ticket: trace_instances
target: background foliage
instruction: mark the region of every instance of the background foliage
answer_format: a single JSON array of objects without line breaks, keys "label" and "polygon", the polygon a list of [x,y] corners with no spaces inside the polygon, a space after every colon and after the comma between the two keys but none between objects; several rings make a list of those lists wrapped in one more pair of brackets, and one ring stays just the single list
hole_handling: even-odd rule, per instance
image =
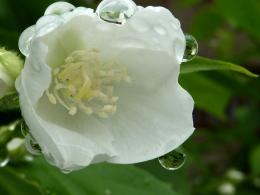
[{"label": "background foliage", "polygon": [[[180,75],[180,82],[192,95],[196,103],[194,114],[195,125],[197,129],[191,138],[184,144],[183,148],[187,157],[185,167],[173,172],[163,169],[156,160],[135,165],[112,165],[106,164],[94,165],[84,170],[69,175],[65,175],[49,165],[40,158],[36,158],[33,163],[12,163],[4,168],[0,168],[0,194],[61,194],[120,195],[124,194],[149,195],[191,195],[222,194],[219,189],[223,183],[229,183],[234,186],[236,195],[255,195],[260,194],[260,144],[259,140],[260,134],[260,78],[250,78],[238,73],[218,70],[209,72],[196,72]],[[164,6],[173,11],[175,16],[181,20],[184,31],[194,35],[198,40],[200,47],[199,55],[231,62],[242,65],[255,73],[260,74],[260,0],[254,0],[136,0],[136,4],[147,5],[155,5]],[[17,43],[19,35],[25,28],[33,24],[43,13],[45,8],[55,0],[0,0],[0,46],[17,51]],[[20,116],[17,112],[8,115],[1,111],[0,120],[3,125]],[[95,8],[98,2],[93,0],[70,0],[75,5],[82,5]],[[231,169],[236,169],[244,175],[244,179],[239,181],[231,177],[229,173]]]}]

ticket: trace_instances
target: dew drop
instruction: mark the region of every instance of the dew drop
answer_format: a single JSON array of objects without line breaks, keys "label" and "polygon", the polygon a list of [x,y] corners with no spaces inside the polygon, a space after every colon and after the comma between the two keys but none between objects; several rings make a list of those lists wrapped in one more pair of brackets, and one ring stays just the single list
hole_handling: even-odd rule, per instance
[{"label": "dew drop", "polygon": [[135,3],[131,0],[119,0],[121,1],[115,0],[103,0],[99,5],[97,8],[96,12],[99,17],[103,20],[109,22],[118,24],[122,24],[124,23],[136,13],[137,7]]},{"label": "dew drop", "polygon": [[18,45],[19,49],[23,55],[27,57],[29,55],[30,47],[31,42],[35,34],[35,26],[32,26],[30,27],[25,30],[24,30],[19,39]]},{"label": "dew drop", "polygon": [[57,2],[52,4],[46,9],[46,10],[44,14],[45,15],[52,15],[50,14],[60,15],[67,12],[73,11],[75,8],[76,7],[71,4],[66,2]]},{"label": "dew drop", "polygon": [[0,152],[0,168],[3,168],[4,167],[8,164],[10,159],[9,158],[8,153],[6,149],[1,149]]},{"label": "dew drop", "polygon": [[31,154],[36,155],[40,155],[41,153],[41,149],[37,142],[34,139],[30,134],[27,134],[25,137],[25,146],[26,148]]},{"label": "dew drop", "polygon": [[198,52],[198,44],[196,40],[192,35],[186,34],[185,36],[186,42],[186,46],[185,51],[182,62],[187,62],[193,60],[196,56]]},{"label": "dew drop", "polygon": [[66,169],[61,169],[61,172],[65,174],[68,174],[72,172],[72,170]]},{"label": "dew drop", "polygon": [[37,36],[42,36],[52,31],[62,24],[63,22],[62,18],[56,15],[45,15],[47,16],[42,16],[37,22],[35,26],[35,28]]},{"label": "dew drop", "polygon": [[184,165],[186,156],[184,153],[179,152],[175,150],[165,155],[158,158],[159,162],[163,168],[167,169],[168,170],[176,170],[180,168]]}]

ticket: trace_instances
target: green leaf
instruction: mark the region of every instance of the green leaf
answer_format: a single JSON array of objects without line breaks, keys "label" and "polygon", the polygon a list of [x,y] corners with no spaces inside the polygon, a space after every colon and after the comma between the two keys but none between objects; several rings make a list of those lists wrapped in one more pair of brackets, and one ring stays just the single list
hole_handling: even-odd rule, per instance
[{"label": "green leaf", "polygon": [[191,23],[191,27],[190,31],[193,36],[200,42],[200,40],[204,40],[213,37],[217,30],[221,25],[223,23],[223,19],[219,14],[217,10],[210,4],[208,4],[208,5],[201,8],[194,16]]},{"label": "green leaf", "polygon": [[[66,175],[62,173],[54,167],[48,165],[46,161],[42,160],[42,158],[37,158],[28,166],[21,167],[15,170],[17,174],[21,174],[25,176],[23,180],[28,183],[37,184],[36,186],[40,186],[41,190],[45,194],[79,195],[129,195],[156,195],[160,194],[167,195],[177,195],[171,188],[170,185],[164,183],[155,178],[147,172],[134,166],[130,165],[99,164],[88,167],[83,170]],[[11,191],[3,186],[4,189],[11,195],[12,195]],[[25,190],[28,186],[24,186],[22,190]]]},{"label": "green leaf", "polygon": [[252,77],[257,77],[259,76],[251,72],[245,68],[241,66],[227,62],[222,61],[218,60],[209,59],[204,57],[200,57],[198,56],[193,60],[189,62],[181,64],[181,73],[184,74],[200,71],[204,71],[221,70],[226,70],[238,72],[246,75]]},{"label": "green leaf", "polygon": [[259,21],[260,15],[260,1],[258,0],[235,0],[237,1],[231,0],[218,0],[213,2],[216,4],[215,10],[216,9],[217,9],[219,13],[225,17],[225,19],[229,21],[234,27],[241,28],[254,37],[259,40],[260,38],[260,19]]},{"label": "green leaf", "polygon": [[19,110],[20,106],[19,105],[19,97],[17,92],[14,92],[10,93],[0,98],[0,112],[6,112]]},{"label": "green leaf", "polygon": [[251,152],[250,157],[250,165],[252,173],[256,175],[260,175],[260,145],[256,146]]},{"label": "green leaf", "polygon": [[12,170],[8,168],[1,168],[0,171],[0,194],[17,195],[24,195],[43,194],[40,192],[40,188],[36,185],[35,184],[28,181],[23,178],[23,175],[19,175],[15,172]]},{"label": "green leaf", "polygon": [[183,167],[179,169],[174,171],[175,172],[167,170],[161,166],[158,166],[158,159],[155,159],[151,161],[140,163],[137,165],[143,169],[148,171],[158,178],[159,178],[163,181],[170,184],[177,193],[183,195],[190,195],[192,190],[191,187],[190,183],[186,181],[188,181],[188,177],[186,174],[189,168],[190,159],[190,155],[187,155],[187,159],[186,162]]},{"label": "green leaf", "polygon": [[209,78],[205,75],[201,73],[195,72],[197,73],[186,74],[182,74],[180,77],[180,82],[183,87],[191,94],[195,102],[195,107],[208,112],[212,114],[220,119],[225,120],[226,116],[225,111],[225,109],[231,97],[232,93],[229,89],[215,81]]}]

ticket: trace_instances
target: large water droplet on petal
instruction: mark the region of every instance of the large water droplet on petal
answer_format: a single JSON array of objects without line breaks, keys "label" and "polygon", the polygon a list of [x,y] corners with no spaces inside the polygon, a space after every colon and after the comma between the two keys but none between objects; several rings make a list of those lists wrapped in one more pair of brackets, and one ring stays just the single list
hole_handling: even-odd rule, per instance
[{"label": "large water droplet on petal", "polygon": [[19,49],[23,55],[27,57],[29,54],[31,41],[33,38],[35,34],[35,26],[32,26],[30,27],[25,30],[24,30],[19,39],[18,45]]},{"label": "large water droplet on petal", "polygon": [[46,15],[48,16],[44,16],[39,19],[36,24],[36,32],[37,36],[42,36],[52,31],[62,24],[63,22],[62,18],[56,15]]},{"label": "large water droplet on petal", "polygon": [[28,151],[32,154],[35,155],[40,155],[41,153],[41,149],[40,147],[33,137],[29,134],[27,134],[25,138],[25,146]]},{"label": "large water droplet on petal", "polygon": [[9,158],[8,153],[6,149],[1,149],[0,152],[0,168],[4,167],[8,164],[9,160]]},{"label": "large water droplet on petal", "polygon": [[186,47],[182,62],[186,62],[190,61],[195,58],[198,52],[198,44],[196,40],[192,35],[187,34],[185,35],[186,43]]},{"label": "large water droplet on petal", "polygon": [[124,23],[136,13],[137,7],[135,3],[131,0],[103,0],[99,5],[97,8],[96,12],[100,18],[104,20],[105,21],[113,23],[122,24]]},{"label": "large water droplet on petal", "polygon": [[159,157],[159,159],[158,159],[163,168],[167,169],[168,170],[176,170],[180,168],[184,165],[186,156],[184,153],[179,152],[175,150],[163,156]]},{"label": "large water droplet on petal", "polygon": [[46,10],[44,14],[45,15],[49,15],[53,14],[60,15],[67,12],[73,11],[75,8],[76,7],[71,4],[66,2],[57,2],[52,4],[46,9]]}]

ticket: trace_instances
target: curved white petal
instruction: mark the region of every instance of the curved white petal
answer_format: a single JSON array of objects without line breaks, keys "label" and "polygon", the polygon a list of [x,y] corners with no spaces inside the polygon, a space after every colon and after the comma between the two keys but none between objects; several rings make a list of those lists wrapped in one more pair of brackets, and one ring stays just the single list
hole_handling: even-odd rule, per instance
[{"label": "curved white petal", "polygon": [[[141,88],[146,87],[153,90],[166,76],[180,65],[183,55],[185,47],[185,38],[179,26],[178,20],[174,18],[168,10],[164,8],[158,8],[150,7],[146,8],[139,8],[139,10],[128,22],[123,25],[119,25],[102,21],[94,12],[88,12],[84,15],[79,14],[70,19],[66,24],[41,39],[48,45],[49,53],[47,63],[52,67],[62,64],[65,58],[72,52],[76,50],[87,49],[96,49],[100,50],[104,61],[109,60],[114,60],[122,65],[127,67],[129,71],[129,76],[133,79],[133,83]],[[128,61],[136,61],[129,66]],[[143,79],[145,74],[151,75]],[[155,22],[153,18],[157,18]],[[57,55],[50,55],[53,53]]]},{"label": "curved white petal", "polygon": [[117,112],[110,122],[110,129],[114,136],[115,140],[113,143],[118,155],[111,159],[109,162],[118,163],[136,163],[156,158],[169,152],[181,145],[194,131],[192,116],[192,112],[194,104],[193,100],[189,94],[183,89],[180,86],[175,79],[171,79],[168,82],[164,83],[161,89],[154,91],[154,94],[150,94],[150,96],[144,93],[136,93],[131,90],[119,89],[120,98]]},{"label": "curved white petal", "polygon": [[68,114],[63,110],[60,111],[60,108],[54,106],[48,102],[46,102],[46,98],[43,94],[50,84],[51,78],[50,67],[45,63],[46,53],[47,55],[46,47],[38,40],[34,40],[33,45],[32,53],[26,61],[25,67],[16,82],[16,87],[20,94],[20,103],[23,116],[30,129],[30,131],[39,144],[45,156],[49,161],[51,163],[62,169],[79,169],[93,162],[103,161],[112,156],[115,155],[112,146],[112,138],[102,123],[96,120],[84,119],[85,115],[80,115],[73,118],[69,118]]},{"label": "curved white petal", "polygon": [[[75,151],[75,147],[83,151],[93,151],[93,156],[89,159],[89,163],[85,164],[86,167],[90,162],[92,163],[106,160],[112,156],[116,155],[114,149],[112,145],[113,139],[112,135],[108,129],[108,127],[104,125],[102,120],[92,116],[87,116],[83,113],[79,112],[74,116],[69,115],[66,109],[59,105],[55,105],[51,104],[46,96],[43,96],[40,100],[36,108],[37,113],[48,125],[50,130],[49,134],[56,139],[55,143],[59,146],[63,147],[66,146],[65,152],[69,153],[68,159],[72,159],[81,158]],[[58,129],[56,135],[53,135],[52,129]],[[77,162],[80,164],[84,158]],[[78,141],[82,139],[82,143]]]}]

